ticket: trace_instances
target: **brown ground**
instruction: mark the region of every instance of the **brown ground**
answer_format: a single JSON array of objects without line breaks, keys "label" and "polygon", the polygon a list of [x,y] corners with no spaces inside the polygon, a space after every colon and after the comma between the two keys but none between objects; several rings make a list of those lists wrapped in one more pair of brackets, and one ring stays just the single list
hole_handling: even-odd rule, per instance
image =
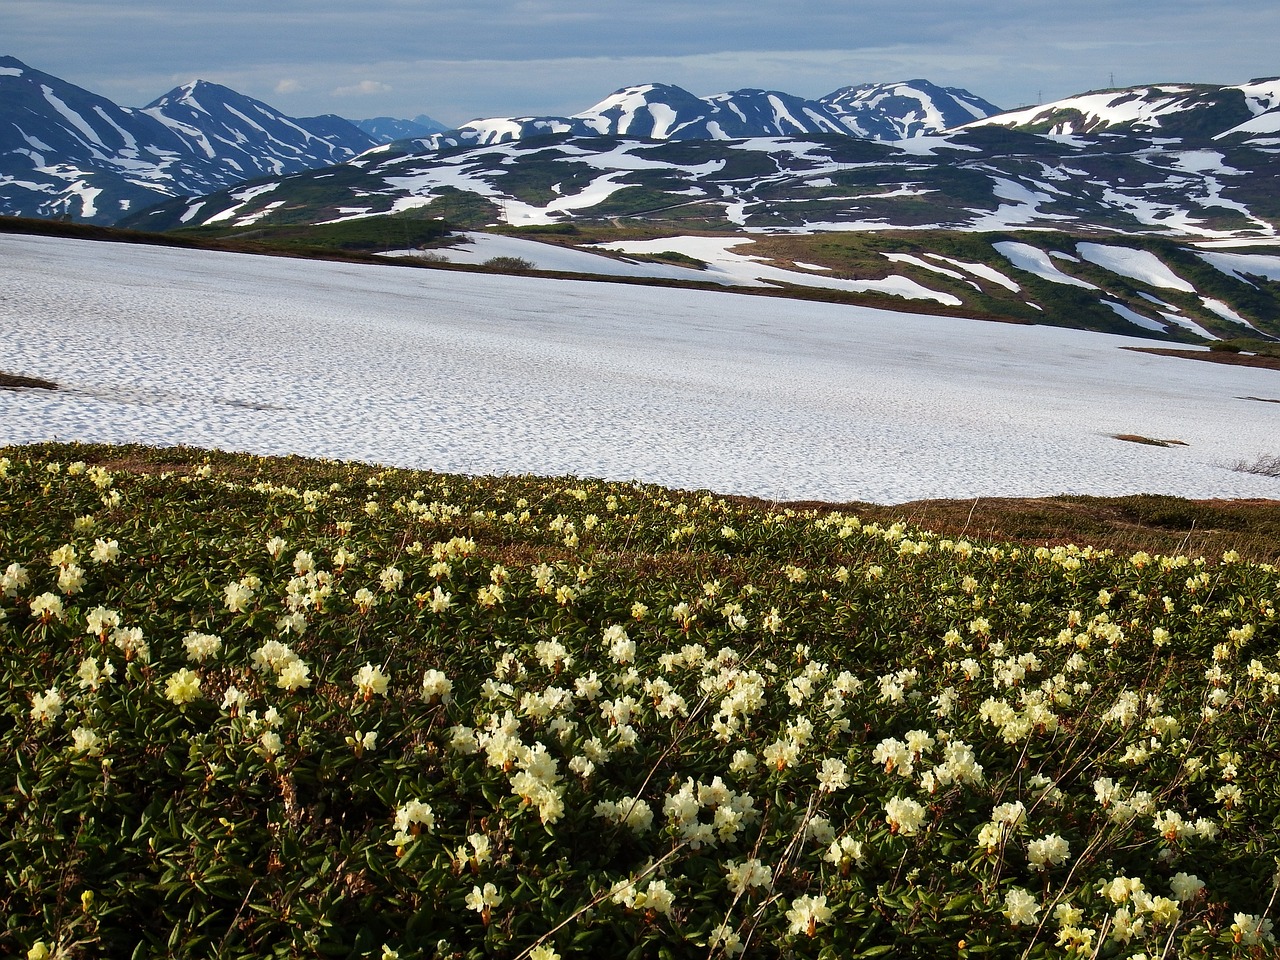
[{"label": "brown ground", "polygon": [[1280,357],[1257,354],[1236,353],[1228,351],[1219,351],[1185,350],[1169,348],[1143,347],[1123,347],[1122,349],[1163,356],[1175,357],[1231,365],[1237,365],[1276,370],[1280,370]]},{"label": "brown ground", "polygon": [[56,383],[42,379],[6,373],[0,370],[0,389],[28,389],[32,388],[54,390],[59,387]]}]

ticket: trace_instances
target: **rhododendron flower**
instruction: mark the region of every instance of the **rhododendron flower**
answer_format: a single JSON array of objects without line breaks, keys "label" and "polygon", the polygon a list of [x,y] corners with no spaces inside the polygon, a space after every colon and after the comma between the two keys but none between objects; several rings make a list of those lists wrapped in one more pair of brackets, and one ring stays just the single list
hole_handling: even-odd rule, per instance
[{"label": "rhododendron flower", "polygon": [[83,569],[77,565],[71,564],[60,569],[58,580],[58,587],[66,596],[75,595],[83,589],[85,578]]},{"label": "rhododendron flower", "polygon": [[116,539],[106,540],[99,538],[95,542],[90,554],[91,561],[101,565],[106,565],[116,562],[120,552]]},{"label": "rhododendron flower", "polygon": [[919,829],[924,819],[925,809],[921,804],[910,798],[895,797],[886,802],[884,807],[886,819],[889,825],[891,833],[907,836],[914,835]]},{"label": "rhododendron flower", "polygon": [[81,726],[72,731],[73,742],[71,747],[73,751],[93,756],[101,755],[102,749],[102,742],[100,736],[92,728]]},{"label": "rhododendron flower", "polygon": [[846,835],[832,841],[823,857],[825,861],[846,870],[851,865],[861,863],[865,858],[865,851],[863,842]]},{"label": "rhododendron flower", "polygon": [[1048,865],[1056,866],[1061,864],[1070,855],[1069,842],[1057,834],[1052,833],[1042,838],[1034,840],[1028,845],[1028,858],[1033,869],[1043,871]]},{"label": "rhododendron flower", "polygon": [[86,617],[86,634],[95,635],[105,640],[108,633],[114,628],[120,626],[120,617],[118,613],[101,606],[97,606]]},{"label": "rhododendron flower", "polygon": [[637,891],[630,905],[635,909],[650,911],[659,914],[668,914],[674,902],[674,894],[668,889],[665,880],[653,880],[648,883],[644,891]]},{"label": "rhododendron flower", "polygon": [[228,584],[224,589],[224,601],[229,612],[236,613],[243,612],[252,600],[254,595],[254,590],[242,581]]},{"label": "rhododendron flower", "polygon": [[1170,887],[1176,899],[1183,902],[1193,899],[1203,890],[1205,885],[1198,877],[1180,872],[1174,875],[1170,881]]},{"label": "rhododendron flower", "polygon": [[1012,925],[1030,924],[1035,923],[1041,906],[1035,896],[1023,888],[1015,887],[1007,891],[1003,913]]},{"label": "rhododendron flower", "polygon": [[361,757],[365,750],[371,750],[375,749],[378,736],[377,731],[364,732],[357,730],[354,735],[348,735],[345,739],[346,744],[353,749],[353,751],[357,757]]},{"label": "rhododendron flower", "polygon": [[487,882],[482,886],[474,886],[472,890],[465,898],[466,907],[481,914],[483,923],[487,925],[490,921],[491,909],[501,904],[504,896],[492,882]]},{"label": "rhododendron flower", "polygon": [[113,664],[105,658],[100,666],[97,658],[90,657],[82,660],[77,670],[77,679],[82,689],[96,691],[102,683],[110,682],[114,675],[115,669]]},{"label": "rhododendron flower", "polygon": [[222,639],[215,635],[201,633],[192,630],[182,639],[188,659],[198,663],[218,654],[222,647]]},{"label": "rhododendron flower", "polygon": [[284,665],[277,675],[277,686],[286,691],[293,691],[309,687],[311,683],[309,666],[298,658]]},{"label": "rhododendron flower", "polygon": [[818,775],[819,789],[823,792],[832,792],[847,787],[849,783],[847,767],[843,761],[833,758],[827,758],[823,762]]},{"label": "rhododendron flower", "polygon": [[370,700],[375,696],[385,696],[388,686],[388,678],[379,667],[367,663],[358,670],[353,679],[358,694],[366,701]]},{"label": "rhododendron flower", "polygon": [[712,949],[719,947],[727,957],[733,957],[745,950],[739,935],[733,928],[723,922],[712,929],[709,935],[707,946]]},{"label": "rhododendron flower", "polygon": [[441,671],[434,669],[428,669],[423,673],[422,684],[422,697],[433,704],[438,702],[447,704],[452,702],[452,692],[453,686],[451,680]]},{"label": "rhododendron flower", "polygon": [[1246,913],[1236,913],[1230,929],[1233,935],[1234,941],[1245,946],[1253,946],[1265,942],[1272,943],[1275,939],[1272,933],[1273,922],[1269,919]]},{"label": "rhododendron flower", "polygon": [[201,679],[198,674],[186,668],[182,668],[166,680],[165,697],[181,707],[201,697]]},{"label": "rhododendron flower", "polygon": [[753,888],[771,889],[773,884],[773,876],[772,869],[757,859],[751,858],[742,863],[732,860],[725,863],[726,882],[729,889],[736,897]]},{"label": "rhododendron flower", "polygon": [[59,621],[63,621],[65,614],[62,599],[52,593],[47,592],[32,600],[30,604],[31,615],[39,619],[42,624],[46,624],[55,619]]},{"label": "rhododendron flower", "polygon": [[27,570],[18,563],[10,563],[0,578],[0,596],[12,597],[17,596],[18,591],[29,584],[29,576]]},{"label": "rhododendron flower", "polygon": [[827,922],[831,918],[832,912],[827,906],[827,898],[823,895],[816,896],[802,895],[794,900],[785,915],[789,923],[790,933],[796,935],[803,934],[811,937],[815,935],[818,924]]},{"label": "rhododendron flower", "polygon": [[418,835],[423,832],[430,832],[434,830],[435,822],[433,811],[430,805],[414,798],[397,809],[394,819],[394,826],[398,835],[402,835],[407,839]]},{"label": "rhododendron flower", "polygon": [[34,695],[32,699],[31,717],[39,723],[49,723],[56,719],[61,714],[63,707],[63,701],[57,687],[51,687],[43,693]]},{"label": "rhododendron flower", "polygon": [[248,702],[248,695],[233,685],[229,685],[225,690],[222,705],[222,709],[235,714],[244,710]]},{"label": "rhododendron flower", "polygon": [[64,568],[75,563],[77,556],[76,548],[71,544],[65,544],[50,553],[49,557],[50,563],[54,566]]}]

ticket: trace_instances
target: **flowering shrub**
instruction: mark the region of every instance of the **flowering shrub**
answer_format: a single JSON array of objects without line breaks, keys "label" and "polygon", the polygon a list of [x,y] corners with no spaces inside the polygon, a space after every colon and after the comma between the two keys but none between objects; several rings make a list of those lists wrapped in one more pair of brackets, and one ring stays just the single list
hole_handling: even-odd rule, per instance
[{"label": "flowering shrub", "polygon": [[45,447],[0,451],[0,647],[4,672],[0,862],[6,881],[0,954],[50,956],[545,958],[585,956],[1004,957],[1272,957],[1280,804],[1274,722],[1280,702],[1280,576],[1270,565],[955,540],[833,511],[758,510],[707,495],[603,481],[456,477],[338,464],[173,452],[168,473],[126,468],[113,448]]}]

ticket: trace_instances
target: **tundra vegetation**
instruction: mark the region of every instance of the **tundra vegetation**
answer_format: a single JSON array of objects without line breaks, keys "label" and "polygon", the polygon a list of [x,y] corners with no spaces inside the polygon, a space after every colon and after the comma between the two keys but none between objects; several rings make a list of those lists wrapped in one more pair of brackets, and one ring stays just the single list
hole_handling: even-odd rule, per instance
[{"label": "tundra vegetation", "polygon": [[47,445],[0,450],[0,779],[1,953],[18,956],[491,958],[616,957],[1273,957],[1277,877],[1280,572],[1231,550],[1210,556],[963,538],[826,506],[780,507],[606,480],[452,476],[359,465],[178,450]]}]

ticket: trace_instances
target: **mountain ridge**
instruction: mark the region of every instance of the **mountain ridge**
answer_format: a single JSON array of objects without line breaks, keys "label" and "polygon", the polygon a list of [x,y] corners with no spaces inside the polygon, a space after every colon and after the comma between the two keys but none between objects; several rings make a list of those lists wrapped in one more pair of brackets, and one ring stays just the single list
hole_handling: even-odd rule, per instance
[{"label": "mountain ridge", "polygon": [[747,88],[701,97],[673,84],[648,83],[623,86],[592,106],[572,115],[478,118],[451,130],[418,140],[424,149],[448,149],[471,145],[491,145],[539,135],[622,136],[630,138],[664,140],[736,139],[813,134],[837,134],[876,140],[896,140],[942,132],[945,128],[999,112],[999,108],[963,89],[937,86],[926,79],[846,86],[814,100],[775,90]]},{"label": "mountain ridge", "polygon": [[206,80],[180,85],[140,109],[123,106],[9,57],[0,57],[0,214],[69,218],[103,225],[170,197],[200,195],[256,177],[286,174],[342,162],[377,144],[376,140],[337,115],[293,119],[262,102]]}]

